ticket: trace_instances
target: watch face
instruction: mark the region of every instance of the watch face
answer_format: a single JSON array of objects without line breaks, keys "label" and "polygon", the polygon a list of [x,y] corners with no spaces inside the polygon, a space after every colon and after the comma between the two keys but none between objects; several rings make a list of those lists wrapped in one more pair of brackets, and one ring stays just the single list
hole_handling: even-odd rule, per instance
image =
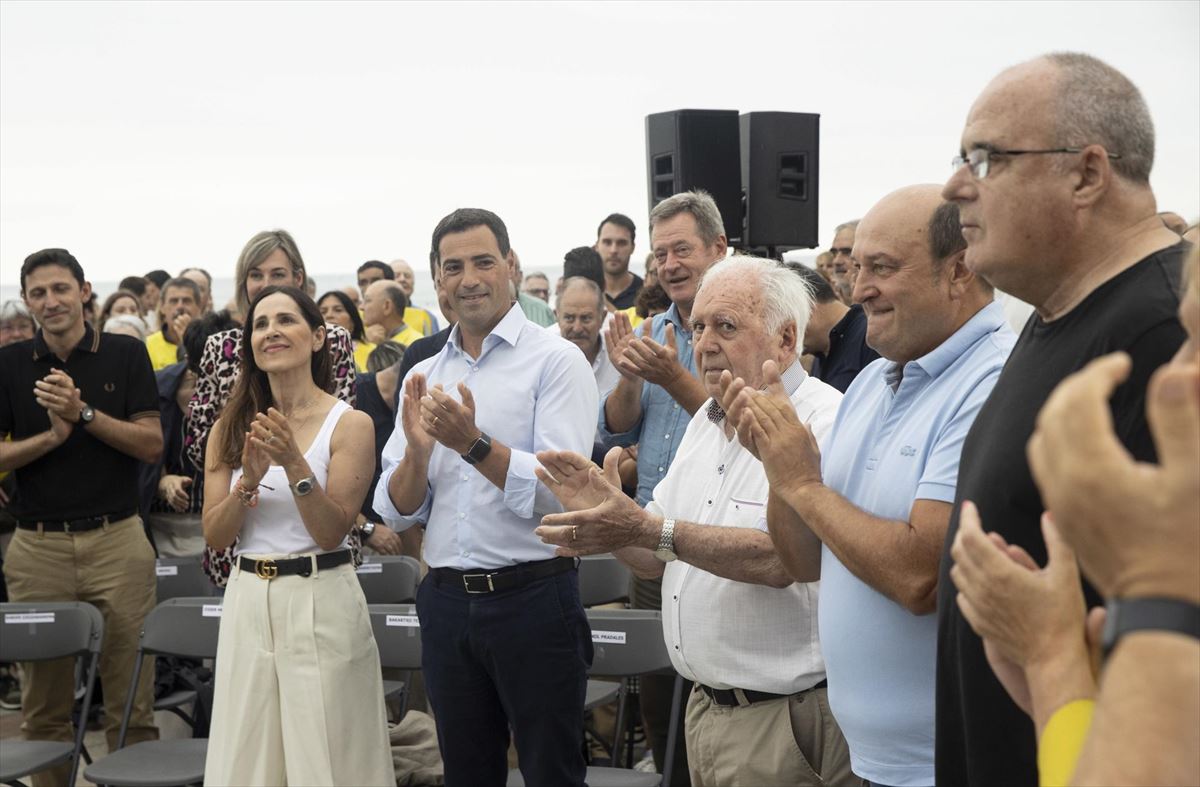
[{"label": "watch face", "polygon": [[677,559],[677,555],[671,550],[663,548],[658,548],[654,553],[656,558],[665,563],[674,561]]},{"label": "watch face", "polygon": [[94,418],[94,410],[89,406],[82,408],[80,415],[81,420],[85,423],[90,423]]},{"label": "watch face", "polygon": [[302,479],[295,485],[295,491],[300,495],[308,494],[313,489],[313,482],[309,479]]}]

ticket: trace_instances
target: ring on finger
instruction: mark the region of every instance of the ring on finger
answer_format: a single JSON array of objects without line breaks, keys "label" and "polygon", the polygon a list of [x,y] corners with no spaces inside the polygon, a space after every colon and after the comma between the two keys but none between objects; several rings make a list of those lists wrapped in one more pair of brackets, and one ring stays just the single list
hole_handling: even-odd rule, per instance
[{"label": "ring on finger", "polygon": [[573,542],[577,540],[577,532],[578,526],[572,526],[571,533],[571,541]]}]

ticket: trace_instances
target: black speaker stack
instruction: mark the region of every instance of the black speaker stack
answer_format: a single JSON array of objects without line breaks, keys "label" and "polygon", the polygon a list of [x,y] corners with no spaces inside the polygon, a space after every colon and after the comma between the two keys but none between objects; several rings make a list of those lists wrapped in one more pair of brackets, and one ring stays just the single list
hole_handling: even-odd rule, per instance
[{"label": "black speaker stack", "polygon": [[648,191],[650,208],[675,193],[700,188],[712,195],[722,216],[730,245],[747,250],[760,250],[772,255],[789,248],[812,248],[818,246],[819,142],[819,115],[814,113],[758,112],[740,114],[735,110],[676,110],[646,116]]}]

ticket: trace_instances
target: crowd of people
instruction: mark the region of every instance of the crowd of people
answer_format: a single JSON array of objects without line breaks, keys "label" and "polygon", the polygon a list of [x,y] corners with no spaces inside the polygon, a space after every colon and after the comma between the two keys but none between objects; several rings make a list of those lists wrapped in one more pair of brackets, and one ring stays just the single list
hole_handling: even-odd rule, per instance
[{"label": "crowd of people", "polygon": [[[354,570],[364,551],[420,556],[426,569],[416,597],[425,681],[447,785],[504,785],[510,744],[527,785],[584,784],[585,686],[594,645],[578,589],[579,556],[611,553],[631,568],[630,607],[661,610],[664,643],[687,690],[674,752],[668,752],[674,676],[643,676],[638,699],[653,769],[674,757],[673,785],[1200,784],[1200,256],[1196,226],[1158,208],[1149,183],[1155,131],[1141,93],[1123,74],[1089,55],[1056,53],[1016,65],[991,80],[969,110],[949,180],[866,197],[861,218],[841,223],[813,266],[731,253],[716,203],[700,189],[672,195],[651,209],[644,279],[631,270],[638,226],[617,212],[562,258],[562,278],[523,272],[502,218],[487,209],[459,208],[434,227],[428,258],[441,315],[413,306],[414,269],[404,260],[362,262],[355,286],[318,294],[291,233],[265,230],[248,240],[234,266],[236,298],[215,310],[211,275],[200,267],[128,278],[98,306],[80,261],[63,248],[32,253],[21,266],[21,300],[0,305],[0,507],[14,534],[2,558],[7,599],[96,603],[107,624],[101,666],[107,739],[114,747],[142,620],[155,603],[154,555],[196,557],[224,595],[206,784],[394,784],[378,655]],[[20,699],[28,739],[71,740],[72,666],[66,661],[22,665]],[[127,742],[156,738],[150,670],[134,691]],[[37,786],[66,783],[62,767],[33,777]]]}]

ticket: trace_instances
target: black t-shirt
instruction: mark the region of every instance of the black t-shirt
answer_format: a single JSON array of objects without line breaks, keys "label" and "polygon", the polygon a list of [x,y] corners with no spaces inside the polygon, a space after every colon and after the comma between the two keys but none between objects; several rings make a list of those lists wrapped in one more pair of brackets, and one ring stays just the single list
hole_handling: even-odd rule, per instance
[{"label": "black t-shirt", "polygon": [[[1183,243],[1151,255],[1099,287],[1071,312],[1048,325],[1035,314],[1027,323],[988,400],[981,409],[965,441],[959,471],[956,498],[946,538],[939,576],[936,712],[936,783],[940,785],[1034,785],[1038,784],[1035,729],[1029,717],[1012,702],[988,666],[980,638],[975,635],[956,605],[949,550],[957,532],[960,504],[967,499],[977,504],[986,529],[1000,533],[1010,543],[1023,546],[1040,565],[1046,562],[1046,550],[1039,527],[1044,504],[1029,471],[1025,450],[1044,402],[1062,379],[1097,357],[1116,351],[1127,351],[1134,361],[1130,379],[1116,390],[1111,402],[1117,436],[1138,460],[1153,461],[1156,455],[1145,417],[1145,390],[1152,372],[1171,358],[1186,337],[1177,316]],[[1102,602],[1090,586],[1085,588],[1089,607]]]},{"label": "black t-shirt", "polygon": [[633,278],[630,285],[615,297],[606,294],[606,298],[617,310],[627,309],[633,307],[636,302],[637,296],[643,285],[643,279],[636,274],[631,274]]},{"label": "black t-shirt", "polygon": [[866,344],[867,318],[861,305],[855,304],[831,330],[829,336],[829,348],[826,354],[815,354],[811,375],[844,393],[862,369],[880,356]]},{"label": "black t-shirt", "polygon": [[[159,416],[157,386],[145,344],[125,335],[96,333],[89,324],[81,341],[64,362],[48,350],[40,330],[35,338],[0,348],[0,434],[10,433],[13,440],[22,440],[50,429],[49,414],[33,397],[34,384],[55,369],[65,370],[80,390],[83,403],[116,419],[129,421]],[[59,521],[136,511],[139,507],[138,460],[107,445],[77,424],[64,444],[14,472],[18,492],[10,507],[18,520]]]}]

